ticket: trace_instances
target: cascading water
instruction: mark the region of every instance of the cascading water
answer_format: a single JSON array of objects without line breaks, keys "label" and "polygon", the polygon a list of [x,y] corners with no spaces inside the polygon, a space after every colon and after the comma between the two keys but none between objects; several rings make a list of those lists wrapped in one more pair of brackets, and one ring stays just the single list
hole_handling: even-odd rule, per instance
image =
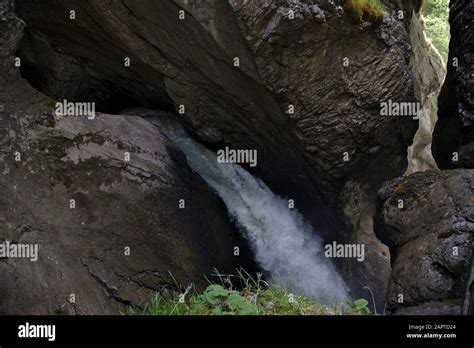
[{"label": "cascading water", "polygon": [[338,303],[344,301],[347,296],[346,285],[332,264],[324,255],[321,241],[310,226],[304,222],[302,215],[297,211],[289,208],[287,201],[276,195],[261,181],[236,164],[218,163],[217,155],[189,137],[176,118],[163,116],[148,119],[183,151],[191,168],[197,172],[217,193],[225,203],[229,213],[249,242],[259,265],[272,276],[270,281],[281,284],[288,289],[297,290],[327,303]]}]

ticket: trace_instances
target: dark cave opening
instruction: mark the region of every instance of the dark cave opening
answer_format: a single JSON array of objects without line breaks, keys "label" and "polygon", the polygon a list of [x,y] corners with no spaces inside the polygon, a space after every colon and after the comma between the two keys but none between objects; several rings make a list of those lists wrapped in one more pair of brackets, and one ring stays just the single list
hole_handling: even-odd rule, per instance
[{"label": "dark cave opening", "polygon": [[81,79],[74,81],[74,87],[70,88],[64,88],[63,93],[55,91],[48,76],[48,71],[41,69],[27,62],[21,66],[21,76],[26,80],[36,89],[59,101],[66,100],[72,102],[90,102],[95,104],[96,111],[109,114],[117,114],[124,109],[138,107],[142,106],[139,101],[130,96],[127,90],[111,81],[103,80],[96,80],[86,76]]},{"label": "dark cave opening", "polygon": [[77,44],[65,47],[57,43],[54,39],[43,33],[27,26],[16,55],[20,58],[20,70],[22,78],[28,81],[32,87],[58,101],[79,102],[88,102],[95,103],[95,110],[102,113],[117,114],[126,109],[138,107],[168,111],[173,111],[173,104],[164,87],[163,77],[144,64],[138,64],[134,67],[126,68],[118,55],[110,60],[121,63],[109,64],[99,56],[78,55],[77,53],[87,49]]}]

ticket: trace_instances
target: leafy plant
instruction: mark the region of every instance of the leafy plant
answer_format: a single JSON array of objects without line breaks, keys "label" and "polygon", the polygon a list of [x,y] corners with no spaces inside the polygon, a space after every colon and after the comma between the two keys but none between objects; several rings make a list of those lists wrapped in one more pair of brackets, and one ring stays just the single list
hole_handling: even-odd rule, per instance
[{"label": "leafy plant", "polygon": [[194,286],[189,286],[182,291],[176,291],[166,294],[156,294],[143,308],[130,308],[129,314],[154,315],[339,315],[370,314],[366,300],[358,300],[345,305],[331,306],[321,304],[313,298],[285,290],[282,286],[269,284],[262,279],[259,273],[255,279],[243,270],[239,270],[236,275],[223,275],[216,272],[217,281],[211,283],[202,291],[197,290]]},{"label": "leafy plant", "polygon": [[371,312],[369,311],[368,306],[368,301],[364,299],[359,299],[355,301],[354,300],[354,304],[357,310],[361,313],[367,314]]},{"label": "leafy plant", "polygon": [[211,284],[206,289],[202,295],[200,295],[203,301],[207,302],[210,307],[213,307],[211,314],[231,314],[252,315],[258,313],[258,307],[254,304],[248,303],[244,297],[236,290],[226,290],[223,286],[216,284]]},{"label": "leafy plant", "polygon": [[204,292],[203,296],[206,301],[212,305],[219,303],[222,299],[227,297],[229,292],[220,285],[214,284],[208,286]]},{"label": "leafy plant", "polygon": [[365,299],[358,299],[352,302],[348,301],[346,305],[348,309],[348,310],[351,314],[366,315],[370,314],[371,313],[368,307],[369,302]]}]

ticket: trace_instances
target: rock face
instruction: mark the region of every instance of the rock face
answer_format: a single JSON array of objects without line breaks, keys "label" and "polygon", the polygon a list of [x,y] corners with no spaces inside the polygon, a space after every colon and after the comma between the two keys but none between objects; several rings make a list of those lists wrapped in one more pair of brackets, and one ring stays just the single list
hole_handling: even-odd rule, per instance
[{"label": "rock face", "polygon": [[415,84],[415,88],[417,99],[420,103],[419,122],[417,133],[415,134],[412,145],[408,149],[408,167],[405,174],[410,174],[418,171],[435,170],[439,170],[432,155],[432,136],[437,119],[438,107],[437,99],[445,77],[446,71],[441,57],[434,47],[429,43],[425,39],[423,28],[423,24],[417,16],[413,16],[411,22],[410,36],[413,52],[413,57],[411,68]]},{"label": "rock face", "polygon": [[474,18],[474,5],[473,1],[452,0],[450,6],[451,37],[447,77],[439,98],[439,118],[433,136],[433,154],[439,167],[443,169],[455,168],[455,167],[474,168],[474,97],[473,93],[474,87],[474,32],[473,28]]},{"label": "rock face", "polygon": [[[403,20],[397,20],[395,11],[404,7],[387,7],[384,23],[358,23],[343,10],[342,1],[274,1],[263,4],[258,0],[230,0],[255,59],[264,84],[278,97],[280,108],[286,110],[291,121],[299,131],[305,157],[320,174],[326,192],[337,195],[349,177],[357,179],[377,188],[388,175],[388,170],[398,174],[406,165],[406,148],[411,144],[417,123],[410,118],[384,117],[380,116],[380,103],[390,99],[398,101],[416,101],[414,81],[410,68],[412,51],[410,45],[409,29],[412,14],[408,9]],[[342,160],[346,151],[349,157],[348,161]],[[289,105],[294,107],[294,115],[289,112]],[[382,173],[381,168],[386,168],[387,173]]]},{"label": "rock face", "polygon": [[470,271],[470,262],[474,248],[474,170],[454,170],[441,173],[427,171],[414,174],[387,182],[380,190],[378,196],[378,209],[375,221],[375,230],[379,238],[390,247],[392,258],[392,273],[387,292],[388,307],[397,314],[460,314],[465,292],[466,284]]},{"label": "rock face", "polygon": [[[187,165],[184,155],[153,126],[142,118],[132,116],[97,114],[94,120],[79,116],[55,116],[53,100],[31,88],[20,76],[19,69],[14,67],[14,54],[21,38],[24,25],[13,13],[12,1],[0,5],[0,41],[2,69],[0,73],[0,100],[2,104],[0,138],[0,243],[38,244],[38,262],[17,258],[0,258],[0,314],[117,314],[131,304],[140,305],[155,293],[174,286],[173,276],[184,285],[194,282],[199,285],[205,282],[203,275],[212,273],[215,266],[224,272],[232,272],[245,261],[233,255],[233,246],[240,246],[244,256],[246,246],[237,236],[237,232],[228,218],[225,206]],[[185,203],[185,209],[178,208],[181,198]]]}]

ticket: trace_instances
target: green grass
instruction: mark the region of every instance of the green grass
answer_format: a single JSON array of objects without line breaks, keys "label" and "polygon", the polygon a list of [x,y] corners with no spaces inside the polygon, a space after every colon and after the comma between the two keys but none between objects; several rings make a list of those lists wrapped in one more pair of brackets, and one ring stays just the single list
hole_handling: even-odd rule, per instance
[{"label": "green grass", "polygon": [[175,292],[164,295],[157,293],[143,308],[130,308],[130,314],[141,315],[347,315],[370,314],[367,301],[363,299],[336,306],[329,306],[318,303],[315,299],[299,294],[290,293],[280,286],[268,284],[259,277],[254,278],[244,271],[238,271],[235,277],[217,274],[219,281],[211,284],[203,291],[198,291],[193,285],[181,291]]},{"label": "green grass", "polygon": [[443,59],[444,62],[447,62],[449,49],[450,32],[449,17],[449,0],[426,0],[423,6],[421,13],[425,22],[425,31],[427,36],[438,51]]},{"label": "green grass", "polygon": [[356,21],[360,22],[364,21],[379,22],[383,22],[384,16],[384,6],[381,0],[345,0],[344,7],[348,14],[352,16]]}]

